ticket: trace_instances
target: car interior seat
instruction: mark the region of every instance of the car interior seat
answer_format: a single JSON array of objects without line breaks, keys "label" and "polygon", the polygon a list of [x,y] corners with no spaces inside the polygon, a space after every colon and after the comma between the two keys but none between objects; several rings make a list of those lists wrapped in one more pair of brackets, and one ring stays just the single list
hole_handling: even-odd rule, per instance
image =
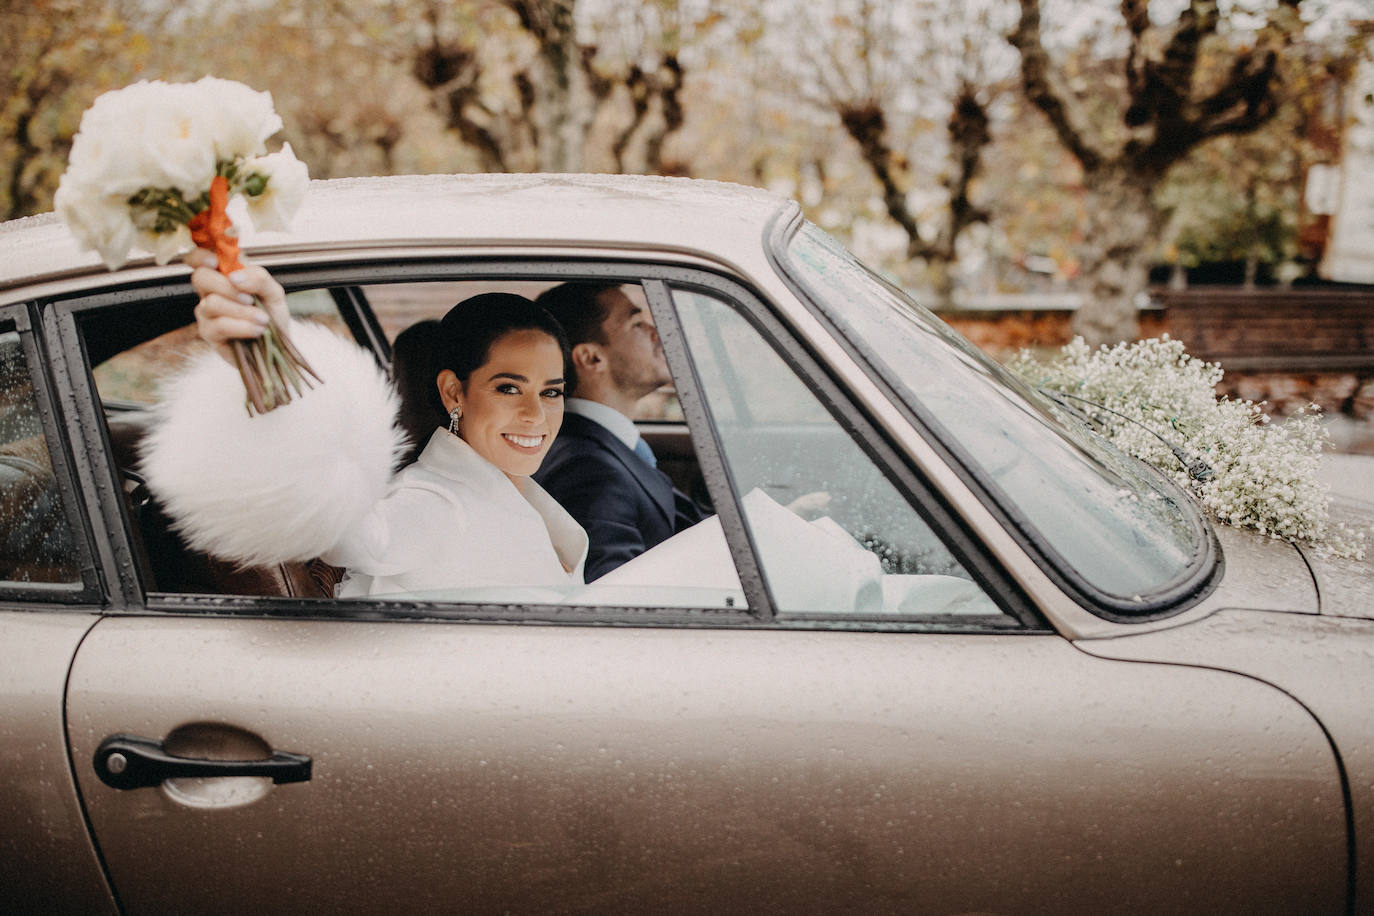
[{"label": "car interior seat", "polygon": [[214,557],[186,546],[137,470],[138,446],[150,420],[143,411],[118,411],[107,413],[107,428],[134,534],[133,541],[147,590],[168,593],[215,594],[274,597],[330,598],[344,571],[317,558],[303,562],[289,562],[260,566],[245,566]]}]

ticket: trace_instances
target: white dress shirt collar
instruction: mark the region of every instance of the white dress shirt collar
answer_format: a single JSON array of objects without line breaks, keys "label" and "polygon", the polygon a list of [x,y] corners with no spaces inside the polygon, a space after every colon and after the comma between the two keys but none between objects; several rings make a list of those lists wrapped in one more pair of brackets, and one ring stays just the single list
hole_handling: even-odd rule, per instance
[{"label": "white dress shirt collar", "polygon": [[565,403],[565,410],[593,421],[607,429],[629,448],[633,450],[641,437],[632,420],[613,408],[599,402],[575,397],[567,397]]}]

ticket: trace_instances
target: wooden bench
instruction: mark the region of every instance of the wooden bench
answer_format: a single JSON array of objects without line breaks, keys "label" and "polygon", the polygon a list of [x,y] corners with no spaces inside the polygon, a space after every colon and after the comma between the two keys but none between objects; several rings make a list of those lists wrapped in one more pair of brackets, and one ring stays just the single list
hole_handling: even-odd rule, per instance
[{"label": "wooden bench", "polygon": [[1165,323],[1171,336],[1183,342],[1190,355],[1219,364],[1229,372],[1374,373],[1374,289],[1322,288],[1270,289],[1192,288],[1183,290],[1157,290],[1152,298],[1165,309]]}]

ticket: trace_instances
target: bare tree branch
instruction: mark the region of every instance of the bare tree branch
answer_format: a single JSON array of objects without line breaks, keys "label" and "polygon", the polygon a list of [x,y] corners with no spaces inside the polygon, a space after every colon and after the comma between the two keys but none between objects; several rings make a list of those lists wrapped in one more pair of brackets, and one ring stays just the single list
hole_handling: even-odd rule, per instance
[{"label": "bare tree branch", "polygon": [[1233,108],[1201,123],[1200,131],[1203,139],[1228,134],[1241,134],[1251,132],[1273,118],[1279,109],[1279,98],[1272,88],[1272,67],[1268,72],[1262,70],[1239,82],[1237,90],[1241,107],[1238,111]]},{"label": "bare tree branch", "polygon": [[461,140],[478,152],[484,171],[493,172],[505,172],[510,171],[503,146],[494,133],[467,113],[468,103],[477,101],[477,90],[471,86],[461,86],[452,90],[446,97],[449,112],[447,122],[449,127],[457,131]]},{"label": "bare tree branch", "polygon": [[862,156],[881,186],[884,205],[889,216],[902,227],[908,238],[908,257],[923,257],[926,244],[920,236],[916,219],[908,208],[905,194],[898,184],[896,159],[886,140],[886,121],[884,113],[876,102],[866,101],[837,106],[837,110],[845,130],[858,145]]},{"label": "bare tree branch", "polygon": [[685,125],[685,113],[680,96],[683,85],[683,70],[676,54],[667,54],[660,69],[658,92],[664,124],[663,128],[650,137],[646,145],[646,162],[651,172],[662,174],[677,174],[685,172],[680,162],[671,166],[664,160],[663,151],[666,140]]},{"label": "bare tree branch", "polygon": [[1252,116],[1254,111],[1262,107],[1265,101],[1274,101],[1273,87],[1277,82],[1278,55],[1272,50],[1267,49],[1263,52],[1251,51],[1238,56],[1232,65],[1227,81],[1200,104],[1204,131],[1210,130],[1211,122],[1223,120],[1228,116],[1235,117],[1234,109],[1243,104],[1246,114]]},{"label": "bare tree branch", "polygon": [[473,109],[482,109],[478,85],[482,69],[476,50],[455,42],[444,42],[440,39],[436,15],[431,7],[430,26],[430,45],[417,50],[412,65],[412,73],[420,84],[441,94],[446,122],[449,128],[457,132],[461,140],[476,151],[485,171],[509,172],[509,165],[501,143],[488,126],[473,116]]},{"label": "bare tree branch", "polygon": [[624,81],[629,94],[632,114],[631,120],[627,127],[618,134],[612,145],[612,153],[615,159],[617,171],[623,174],[626,170],[624,156],[632,137],[644,122],[649,112],[650,89],[647,77],[638,65],[632,65]]},{"label": "bare tree branch", "polygon": [[[800,36],[800,46],[797,52],[798,59],[806,61],[808,73],[816,78],[824,97],[824,102],[819,107],[837,110],[839,106],[860,99],[871,98],[871,87],[856,85],[850,78],[850,67],[837,65],[836,49],[826,44],[818,30],[803,30]],[[802,86],[798,91],[804,95],[809,95],[809,87]]]},{"label": "bare tree branch", "polygon": [[972,183],[978,173],[983,153],[991,141],[990,124],[986,109],[979,100],[975,87],[966,83],[959,91],[947,125],[956,169],[948,184],[950,193],[949,220],[942,234],[943,250],[952,261],[955,255],[955,242],[962,231],[972,224],[987,221],[990,215],[986,210],[973,204],[969,194]]},{"label": "bare tree branch", "polygon": [[1233,60],[1226,79],[1221,86],[1199,102],[1190,102],[1191,84],[1196,76],[1189,74],[1189,84],[1182,93],[1155,96],[1153,115],[1154,137],[1150,142],[1128,143],[1125,156],[1142,175],[1158,179],[1174,164],[1189,154],[1193,148],[1215,136],[1249,133],[1270,120],[1278,111],[1278,55],[1272,48],[1242,52]]},{"label": "bare tree branch", "polygon": [[[1125,20],[1130,38],[1126,64],[1127,90],[1130,98],[1134,99],[1142,96],[1145,92],[1146,68],[1145,48],[1143,44],[1143,38],[1150,25],[1148,6],[1148,0],[1121,0],[1120,11]],[[1131,122],[1131,113],[1128,108],[1127,123]]]},{"label": "bare tree branch", "polygon": [[1096,171],[1103,163],[1103,156],[1086,142],[1079,129],[1072,124],[1063,101],[1055,92],[1049,81],[1050,61],[1041,41],[1039,0],[1021,0],[1021,15],[1016,28],[1009,37],[1009,41],[1020,51],[1022,83],[1028,99],[1045,114],[1062,145],[1079,161],[1086,172]]}]

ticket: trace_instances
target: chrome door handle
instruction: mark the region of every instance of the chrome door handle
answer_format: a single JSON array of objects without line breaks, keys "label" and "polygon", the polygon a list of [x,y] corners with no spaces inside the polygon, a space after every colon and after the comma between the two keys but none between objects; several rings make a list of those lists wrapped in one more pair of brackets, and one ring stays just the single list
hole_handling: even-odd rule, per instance
[{"label": "chrome door handle", "polygon": [[215,760],[172,756],[164,750],[161,742],[125,734],[107,736],[94,755],[94,767],[101,780],[111,787],[123,790],[157,786],[168,778],[245,776],[270,778],[276,784],[310,781],[312,772],[311,757],[285,752],[276,752],[270,759],[238,761]]}]

